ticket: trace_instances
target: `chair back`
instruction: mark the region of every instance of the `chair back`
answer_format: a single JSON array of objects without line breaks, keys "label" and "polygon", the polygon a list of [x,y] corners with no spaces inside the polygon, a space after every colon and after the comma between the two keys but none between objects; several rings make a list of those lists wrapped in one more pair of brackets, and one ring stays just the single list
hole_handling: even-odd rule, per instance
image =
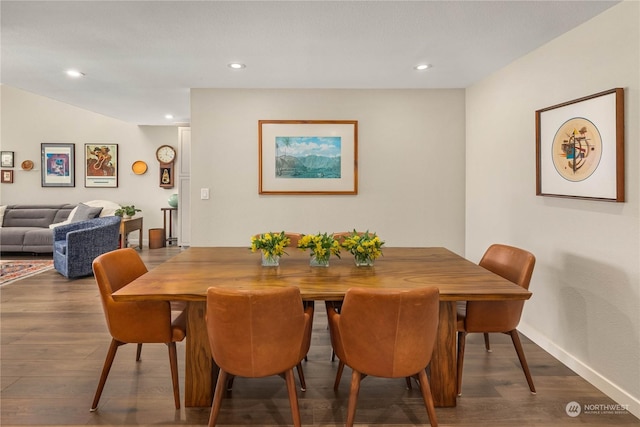
[{"label": "chair back", "polygon": [[240,290],[211,287],[207,292],[206,324],[212,356],[218,366],[228,373],[244,377],[261,377],[283,373],[295,366],[302,359],[301,350],[305,328],[305,316],[299,289],[295,287],[284,287],[259,290]]},{"label": "chair back", "polygon": [[[335,240],[336,240],[341,244],[343,243],[346,238],[352,235],[353,231],[349,231],[347,232],[334,232],[332,235],[334,239]],[[357,232],[360,236],[364,235],[364,232]]]},{"label": "chair back", "polygon": [[[467,301],[465,327],[466,332],[508,332],[516,328],[520,320],[525,300],[518,301]],[[530,282],[535,264],[535,255],[525,250],[511,246],[500,244],[493,244],[487,250],[478,265],[520,286],[525,289],[529,288]]]},{"label": "chair back", "polygon": [[290,240],[289,247],[296,248],[298,244],[298,242],[301,238],[303,234],[299,233],[285,232],[285,236],[289,238]]},{"label": "chair back", "polygon": [[364,374],[390,378],[407,377],[425,369],[431,359],[435,341],[439,319],[439,290],[433,287],[408,290],[353,288],[347,291],[337,320],[339,328],[333,328],[332,333],[339,331],[334,338],[338,347],[335,352],[347,365]]},{"label": "chair back", "polygon": [[170,303],[165,301],[158,301],[116,302],[111,294],[125,286],[148,271],[144,263],[137,252],[131,248],[124,248],[102,254],[93,261],[92,266],[94,274],[99,290],[108,328],[113,338],[124,343],[167,343],[172,341],[171,316]]}]

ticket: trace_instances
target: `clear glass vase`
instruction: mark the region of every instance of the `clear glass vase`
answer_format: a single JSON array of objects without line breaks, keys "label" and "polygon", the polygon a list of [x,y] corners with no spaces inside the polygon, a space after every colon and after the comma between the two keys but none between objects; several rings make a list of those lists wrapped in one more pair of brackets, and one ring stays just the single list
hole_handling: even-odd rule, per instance
[{"label": "clear glass vase", "polygon": [[374,259],[370,257],[355,257],[355,263],[357,267],[370,267],[374,265]]},{"label": "clear glass vase", "polygon": [[269,267],[279,266],[279,262],[280,256],[274,255],[266,255],[263,251],[262,254],[262,266]]},{"label": "clear glass vase", "polygon": [[313,267],[328,267],[329,265],[329,256],[324,257],[320,258],[315,255],[312,254],[310,258],[310,266]]}]

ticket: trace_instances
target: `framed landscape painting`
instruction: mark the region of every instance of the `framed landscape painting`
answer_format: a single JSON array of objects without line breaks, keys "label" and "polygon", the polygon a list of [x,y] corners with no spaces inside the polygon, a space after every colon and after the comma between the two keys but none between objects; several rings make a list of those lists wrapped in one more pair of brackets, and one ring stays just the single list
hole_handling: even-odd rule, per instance
[{"label": "framed landscape painting", "polygon": [[259,194],[324,195],[357,195],[358,183],[357,168],[358,140],[357,121],[295,120],[260,120],[259,125]]},{"label": "framed landscape painting", "polygon": [[536,195],[620,202],[625,202],[624,155],[624,91],[621,87],[613,89],[536,111]]},{"label": "framed landscape painting", "polygon": [[113,187],[118,187],[118,144],[84,144],[84,150],[85,156],[84,160],[85,174],[85,187],[102,187],[106,188]]},{"label": "framed landscape painting", "polygon": [[41,143],[42,182],[41,187],[75,187],[75,144],[71,143]]}]

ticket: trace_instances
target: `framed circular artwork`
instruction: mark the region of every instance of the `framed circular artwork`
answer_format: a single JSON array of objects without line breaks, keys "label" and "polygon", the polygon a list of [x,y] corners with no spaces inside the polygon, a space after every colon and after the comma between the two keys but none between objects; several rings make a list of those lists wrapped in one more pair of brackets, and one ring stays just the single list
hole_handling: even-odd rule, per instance
[{"label": "framed circular artwork", "polygon": [[566,121],[559,128],[554,138],[552,146],[552,158],[556,170],[563,178],[573,182],[583,181],[593,174],[599,165],[602,155],[602,139],[599,131],[595,124],[589,120],[584,118],[576,117]]}]

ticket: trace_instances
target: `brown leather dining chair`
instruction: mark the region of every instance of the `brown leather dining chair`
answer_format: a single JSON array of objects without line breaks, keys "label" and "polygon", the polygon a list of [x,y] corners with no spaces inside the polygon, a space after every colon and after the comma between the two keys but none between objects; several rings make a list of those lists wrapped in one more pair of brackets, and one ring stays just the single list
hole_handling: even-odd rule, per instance
[{"label": "brown leather dining chair", "polygon": [[339,359],[352,369],[352,375],[346,425],[353,427],[361,379],[368,375],[386,378],[397,378],[417,376],[430,422],[433,427],[438,426],[433,399],[426,371],[431,359],[437,332],[439,317],[439,290],[433,286],[411,290],[352,288],[347,291],[339,314],[330,302],[326,303],[327,312],[332,344]]},{"label": "brown leather dining chair", "polygon": [[275,375],[284,375],[287,387],[294,426],[301,426],[301,420],[296,391],[293,369],[305,355],[309,345],[305,341],[305,335],[312,322],[311,316],[304,311],[299,289],[295,287],[281,287],[259,290],[241,290],[212,287],[207,290],[206,324],[212,357],[220,369],[215,389],[209,423],[210,427],[215,426],[221,407],[229,376],[257,378]]},{"label": "brown leather dining chair", "polygon": [[[333,238],[341,244],[343,243],[345,239],[354,233],[351,231],[347,231],[345,232],[336,232],[332,233]],[[338,371],[340,375],[336,379],[336,381],[334,385],[334,389],[337,389],[340,381],[340,377],[344,366],[344,362],[340,361]],[[340,302],[336,301],[337,302],[333,302],[333,306],[339,313],[340,307]],[[336,356],[335,352],[332,347],[331,359],[332,363],[334,361]],[[356,232],[362,236],[365,232]],[[410,384],[410,382],[407,383]]]},{"label": "brown leather dining chair", "polygon": [[[462,377],[466,337],[467,333],[484,333],[486,351],[490,352],[489,333],[504,333],[510,335],[531,392],[535,394],[536,392],[518,333],[516,329],[519,323],[524,305],[524,300],[518,301],[470,301],[458,304],[457,313],[458,346],[457,363],[457,393],[461,395]],[[502,244],[493,244],[487,250],[478,265],[528,290],[535,263],[535,256],[526,250]]]},{"label": "brown leather dining chair", "polygon": [[182,341],[186,335],[186,314],[182,311],[172,312],[170,303],[165,301],[142,301],[130,302],[114,301],[112,294],[148,271],[138,253],[133,248],[125,248],[109,252],[99,256],[93,261],[92,267],[99,290],[108,329],[112,338],[91,409],[96,410],[106,381],[118,348],[126,343],[137,343],[136,361],[140,360],[142,343],[163,343],[168,346],[175,405],[176,410],[180,408],[180,397],[178,377],[176,342]]},{"label": "brown leather dining chair", "polygon": [[289,238],[290,242],[288,246],[293,248],[297,248],[298,242],[301,239],[302,235],[301,233],[285,232],[285,236]]},{"label": "brown leather dining chair", "polygon": [[[300,380],[300,387],[302,392],[306,391],[306,383],[302,363],[302,359],[307,360],[307,354],[309,350],[311,341],[311,333],[312,327],[310,323],[308,330],[305,333],[305,348],[303,357],[296,367],[297,372]],[[289,238],[290,242],[287,247],[296,248],[299,240],[301,239],[302,235],[301,233],[288,232],[284,232],[285,236]],[[305,301],[304,304],[305,311],[313,320],[314,308],[314,301]],[[227,385],[227,389],[231,390],[233,382],[233,378],[231,378]],[[261,236],[258,233],[256,237]]]}]

